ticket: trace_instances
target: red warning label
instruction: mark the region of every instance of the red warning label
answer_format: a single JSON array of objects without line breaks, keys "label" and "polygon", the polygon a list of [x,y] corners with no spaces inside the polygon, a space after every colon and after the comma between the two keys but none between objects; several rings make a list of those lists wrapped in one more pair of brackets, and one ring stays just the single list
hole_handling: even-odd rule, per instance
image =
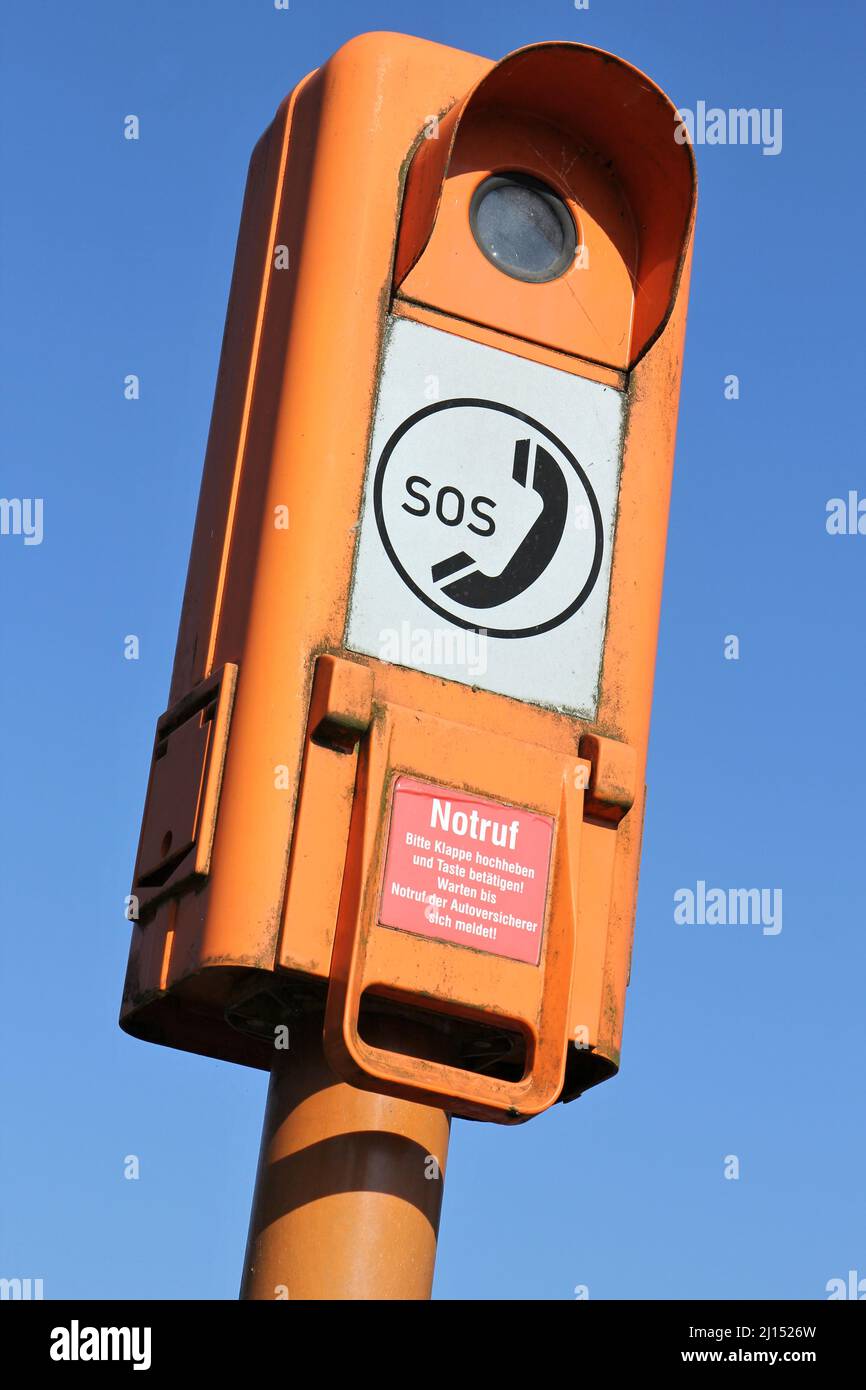
[{"label": "red warning label", "polygon": [[430,784],[403,776],[395,783],[379,920],[383,925],[538,965],[549,875],[553,818]]}]

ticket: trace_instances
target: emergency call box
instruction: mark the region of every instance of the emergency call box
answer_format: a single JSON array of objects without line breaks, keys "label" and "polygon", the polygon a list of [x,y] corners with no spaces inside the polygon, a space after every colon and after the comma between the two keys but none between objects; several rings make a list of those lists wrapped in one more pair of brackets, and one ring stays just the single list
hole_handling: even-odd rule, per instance
[{"label": "emergency call box", "polygon": [[329,1065],[350,1083],[475,1118],[518,1123],[617,1071],[636,901],[648,732],[696,195],[694,159],[667,96],[623,59],[580,44],[543,42],[495,62],[406,36],[373,33],[352,40],[294,90],[253,152],[169,702],[158,723],[130,907],[134,930],[120,1023],[138,1037],[269,1069],[277,1028],[305,1014],[320,1019]]}]

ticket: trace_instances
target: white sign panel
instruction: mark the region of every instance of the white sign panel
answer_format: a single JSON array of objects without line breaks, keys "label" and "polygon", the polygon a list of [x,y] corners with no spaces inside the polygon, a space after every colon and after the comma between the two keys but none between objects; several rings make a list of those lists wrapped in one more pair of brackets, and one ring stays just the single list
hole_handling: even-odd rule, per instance
[{"label": "white sign panel", "polygon": [[526,701],[593,717],[597,706],[619,477],[624,398],[619,391],[408,320],[390,320],[362,510],[346,644],[350,649]]}]

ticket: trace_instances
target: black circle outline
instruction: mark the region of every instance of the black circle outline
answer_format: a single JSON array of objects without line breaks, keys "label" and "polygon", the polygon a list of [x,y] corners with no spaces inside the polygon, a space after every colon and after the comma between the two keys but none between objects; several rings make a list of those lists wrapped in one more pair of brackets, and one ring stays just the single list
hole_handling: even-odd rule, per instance
[{"label": "black circle outline", "polygon": [[[602,517],[596,497],[586,473],[570,450],[549,430],[532,417],[512,407],[482,398],[454,398],[431,404],[412,414],[392,433],[383,450],[376,468],[373,493],[374,514],[380,538],[392,564],[409,589],[430,609],[450,622],[464,629],[507,639],[539,635],[560,625],[581,608],[595,586],[601,567],[604,545]],[[509,630],[497,630],[459,618],[435,604],[410,577],[399,560],[389,537],[383,514],[382,493],[385,470],[396,447],[405,434],[419,421],[442,410],[461,407],[476,407],[487,408],[512,416],[537,430],[557,447],[576,472],[589,498],[596,530],[596,544],[589,575],[577,598],[555,618],[529,628]]]}]

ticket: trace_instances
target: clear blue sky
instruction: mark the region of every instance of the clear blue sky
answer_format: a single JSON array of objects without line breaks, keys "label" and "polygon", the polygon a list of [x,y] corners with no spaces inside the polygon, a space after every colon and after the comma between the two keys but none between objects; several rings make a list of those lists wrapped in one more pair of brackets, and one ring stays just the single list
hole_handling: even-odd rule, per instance
[{"label": "clear blue sky", "polygon": [[[863,370],[862,10],[853,3],[596,0],[582,13],[567,0],[499,3],[293,0],[286,14],[266,0],[31,5],[18,0],[3,15],[2,101],[2,496],[44,497],[44,543],[0,537],[2,1050],[2,1275],[44,1277],[46,1297],[234,1297],[238,1288],[266,1080],[262,1074],[132,1041],[115,1024],[130,934],[122,913],[134,857],[154,720],[165,704],[249,151],[286,91],[352,34],[394,28],[495,57],[543,37],[585,40],[620,53],[657,79],[678,104],[783,108],[783,152],[768,158],[756,147],[699,147],[700,205],[649,769],[650,793],[621,1076],[520,1129],[454,1124],[436,1288],[439,1297],[568,1299],[584,1283],[593,1297],[823,1297],[827,1279],[866,1269],[864,1062],[864,536],[829,537],[824,524],[827,499],[866,489],[859,383]],[[702,879],[711,885],[782,888],[784,930],[675,924],[673,893]],[[123,401],[126,373],[141,375],[141,401]],[[122,119],[140,114],[141,141],[123,141]],[[141,660],[123,659],[125,634],[141,636]],[[140,1155],[141,1180],[124,1180],[123,1157]],[[723,659],[725,634],[740,636],[740,661]],[[723,377],[740,376],[740,400],[724,400]],[[727,1154],[740,1157],[740,1180],[722,1177]]]}]

